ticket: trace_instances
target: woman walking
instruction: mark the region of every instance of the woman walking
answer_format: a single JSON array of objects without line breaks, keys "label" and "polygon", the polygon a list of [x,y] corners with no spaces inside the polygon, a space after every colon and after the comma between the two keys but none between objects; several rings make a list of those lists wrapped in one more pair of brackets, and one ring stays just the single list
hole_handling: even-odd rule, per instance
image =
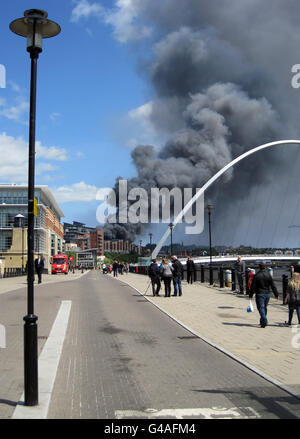
[{"label": "woman walking", "polygon": [[171,291],[171,281],[173,277],[173,268],[171,263],[169,263],[167,259],[163,258],[162,263],[162,265],[160,271],[162,278],[164,282],[165,290],[165,297],[170,297]]},{"label": "woman walking", "polygon": [[298,319],[298,324],[300,324],[300,273],[295,272],[292,274],[292,278],[288,285],[287,289],[287,293],[285,301],[286,304],[288,301],[289,309],[289,315],[288,322],[285,322],[289,327],[292,323],[292,321],[294,310],[296,310]]}]

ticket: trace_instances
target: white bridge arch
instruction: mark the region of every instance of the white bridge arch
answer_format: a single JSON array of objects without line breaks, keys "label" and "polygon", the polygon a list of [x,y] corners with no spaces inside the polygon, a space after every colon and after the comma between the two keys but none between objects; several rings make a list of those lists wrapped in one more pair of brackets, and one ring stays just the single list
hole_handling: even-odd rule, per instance
[{"label": "white bridge arch", "polygon": [[[281,140],[264,144],[247,151],[233,160],[220,170],[204,184],[185,206],[181,212],[177,215],[173,222],[174,228],[177,224],[189,210],[192,206],[195,201],[223,174],[237,163],[245,158],[250,155],[260,150],[270,147],[278,145],[287,144],[300,144],[300,140]],[[152,258],[156,258],[160,250],[164,244],[170,234],[170,228],[168,227],[166,231],[162,237],[152,253]]]}]

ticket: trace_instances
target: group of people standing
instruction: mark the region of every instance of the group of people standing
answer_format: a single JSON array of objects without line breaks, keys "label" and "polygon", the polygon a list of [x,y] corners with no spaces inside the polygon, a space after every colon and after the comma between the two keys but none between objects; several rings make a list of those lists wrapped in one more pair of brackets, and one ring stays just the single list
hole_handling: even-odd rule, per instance
[{"label": "group of people standing", "polygon": [[[265,263],[260,263],[258,272],[250,277],[248,286],[249,290],[249,297],[251,300],[255,294],[256,307],[260,315],[260,325],[263,329],[268,325],[267,314],[268,303],[269,303],[271,289],[277,301],[280,297],[272,276],[268,270]],[[300,324],[300,273],[296,272],[292,272],[292,277],[288,284],[286,295],[284,302],[284,304],[288,304],[289,309],[288,314],[288,321],[285,322],[285,325],[290,326],[292,323],[293,314],[296,309],[298,320],[298,324]],[[239,255],[235,265],[239,285],[240,293],[244,294],[243,278],[245,270],[245,265]]]},{"label": "group of people standing", "polygon": [[165,297],[171,297],[171,285],[173,280],[173,285],[174,289],[173,296],[182,296],[182,281],[184,269],[182,264],[175,255],[171,257],[171,263],[167,258],[163,258],[160,264],[158,263],[157,259],[153,259],[148,269],[148,274],[151,280],[153,296],[160,296],[159,292],[161,288],[161,281],[164,281]]},{"label": "group of people standing", "polygon": [[114,277],[118,277],[118,273],[122,275],[129,272],[129,264],[127,263],[120,262],[116,260],[113,263],[113,264],[106,265],[105,262],[102,266],[103,274],[109,273],[113,272]]}]

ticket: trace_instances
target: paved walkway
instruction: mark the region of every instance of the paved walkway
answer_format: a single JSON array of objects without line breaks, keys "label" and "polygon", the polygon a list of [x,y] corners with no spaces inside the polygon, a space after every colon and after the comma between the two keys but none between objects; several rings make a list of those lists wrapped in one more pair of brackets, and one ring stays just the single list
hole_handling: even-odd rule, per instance
[{"label": "paved walkway", "polygon": [[[272,296],[268,308],[268,317],[269,325],[265,328],[261,328],[259,324],[259,315],[254,301],[254,312],[250,313],[246,311],[249,301],[248,296],[233,293],[229,288],[221,288],[197,282],[191,285],[183,281],[183,296],[164,298],[164,291],[160,291],[161,297],[153,297],[151,285],[147,288],[150,280],[147,276],[129,273],[118,277],[119,280],[128,284],[144,294],[146,298],[203,339],[240,361],[263,376],[300,398],[300,327],[286,327],[282,325],[287,319],[288,309]],[[296,311],[292,322],[297,323]]]},{"label": "paved walkway", "polygon": [[[0,279],[0,294],[3,294],[7,292],[23,288],[27,288],[27,276],[17,276],[19,277],[3,278]],[[76,270],[75,273],[69,272],[68,275],[60,274],[57,275],[45,274],[42,275],[42,284],[49,283],[62,282],[66,281],[75,280],[79,278],[83,275],[80,270]],[[38,285],[37,279],[37,275],[35,275],[35,280],[34,285]],[[86,273],[86,271],[83,272]]]}]

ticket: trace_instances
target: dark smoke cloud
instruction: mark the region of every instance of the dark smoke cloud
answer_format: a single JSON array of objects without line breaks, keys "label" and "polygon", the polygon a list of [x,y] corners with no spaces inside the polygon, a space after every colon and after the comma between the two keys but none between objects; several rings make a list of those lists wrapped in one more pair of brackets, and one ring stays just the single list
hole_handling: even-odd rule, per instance
[{"label": "dark smoke cloud", "polygon": [[[291,66],[297,62],[300,39],[296,17],[300,11],[300,4],[295,1],[266,0],[262,3],[257,0],[230,0],[206,2],[200,0],[152,2],[145,0],[140,19],[152,25],[156,39],[153,43],[153,57],[144,69],[154,94],[151,121],[158,131],[169,133],[169,139],[159,152],[151,146],[138,146],[132,152],[132,158],[137,171],[137,177],[130,180],[129,187],[140,186],[150,191],[151,187],[200,187],[223,166],[247,150],[264,143],[285,138],[299,138],[297,105],[298,95],[291,86]],[[221,224],[221,210],[230,202],[238,202],[248,194],[250,199],[240,216],[250,215],[249,206],[253,206],[253,200],[262,205],[264,200],[252,189],[259,185],[267,186],[274,181],[274,168],[278,177],[285,175],[291,164],[293,151],[283,154],[278,150],[260,152],[259,158],[254,155],[233,170],[229,171],[222,181],[222,200],[217,189],[210,191],[209,195],[214,201],[218,197],[217,226]],[[115,237],[134,237],[142,231],[141,225],[107,225],[105,230]]]}]

